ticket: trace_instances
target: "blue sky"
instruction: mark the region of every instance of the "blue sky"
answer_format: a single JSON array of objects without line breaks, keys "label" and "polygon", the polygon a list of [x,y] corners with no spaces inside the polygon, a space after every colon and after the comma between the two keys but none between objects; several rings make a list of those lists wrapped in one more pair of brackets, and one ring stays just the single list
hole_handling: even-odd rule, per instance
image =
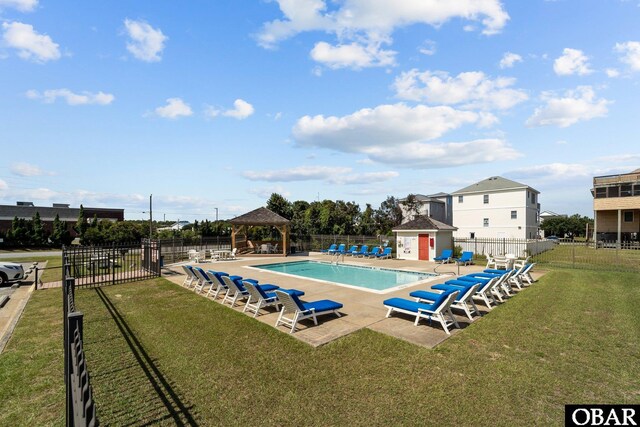
[{"label": "blue sky", "polygon": [[293,200],[339,199],[377,206],[388,196],[450,192],[497,174],[539,189],[541,209],[564,213],[592,214],[591,177],[640,168],[640,85],[640,4],[635,0],[498,1],[494,0],[315,0],[147,2],[132,1],[0,0],[0,147],[0,203],[9,204],[24,200],[47,206],[53,203],[124,208],[127,219],[145,218],[149,195],[153,193],[155,218],[200,220],[232,217],[263,205],[273,191]]}]

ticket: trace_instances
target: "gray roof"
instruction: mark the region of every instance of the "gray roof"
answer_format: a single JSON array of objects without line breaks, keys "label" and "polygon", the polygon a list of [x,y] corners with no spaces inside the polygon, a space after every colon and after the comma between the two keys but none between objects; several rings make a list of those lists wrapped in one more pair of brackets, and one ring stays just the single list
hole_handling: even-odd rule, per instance
[{"label": "gray roof", "polygon": [[427,197],[436,198],[445,197],[450,196],[450,194],[442,192],[437,192],[439,193],[432,194]]},{"label": "gray roof", "polygon": [[290,224],[289,220],[279,215],[264,207],[259,208],[254,210],[230,220],[229,223],[236,225],[281,225]]},{"label": "gray roof", "polygon": [[393,228],[392,232],[393,231],[412,230],[434,230],[453,231],[458,228],[441,222],[429,217],[425,216],[418,216],[412,220]]},{"label": "gray roof", "polygon": [[520,183],[498,176],[488,178],[466,187],[452,193],[452,194],[456,195],[464,193],[468,193],[483,192],[516,189],[529,189],[537,193],[540,193],[528,185]]},{"label": "gray roof", "polygon": [[[60,221],[77,221],[80,212],[80,208],[58,207],[52,207],[30,206],[25,205],[21,206],[15,205],[0,205],[0,220],[13,220],[15,217],[29,219],[33,218],[33,217],[37,211],[40,215],[42,221],[53,221],[56,215],[59,215]],[[85,212],[94,210],[105,211],[123,212],[123,209],[99,208],[95,208],[85,207]]]}]

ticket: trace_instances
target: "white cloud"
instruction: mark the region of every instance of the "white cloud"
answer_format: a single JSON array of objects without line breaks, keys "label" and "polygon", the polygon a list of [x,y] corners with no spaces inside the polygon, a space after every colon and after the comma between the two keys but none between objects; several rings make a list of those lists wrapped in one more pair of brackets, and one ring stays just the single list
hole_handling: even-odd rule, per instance
[{"label": "white cloud", "polygon": [[399,176],[399,172],[391,171],[360,173],[354,172],[352,168],[348,167],[308,166],[302,166],[281,170],[274,170],[258,172],[254,171],[245,172],[243,176],[252,181],[287,182],[298,181],[321,181],[333,184],[343,185],[358,184],[369,184],[373,182],[381,182],[389,180]]},{"label": "white cloud", "polygon": [[165,43],[168,37],[164,35],[160,29],[155,29],[145,22],[125,19],[124,23],[128,35],[130,39],[127,43],[127,50],[138,59],[147,62],[156,62],[161,60],[161,54],[165,46]]},{"label": "white cloud", "polygon": [[176,119],[182,117],[191,116],[193,112],[190,106],[183,101],[182,99],[178,98],[170,98],[165,101],[167,101],[167,105],[160,107],[155,108],[155,114],[161,117],[171,119]]},{"label": "white cloud", "polygon": [[425,40],[421,46],[418,49],[419,52],[425,55],[430,56],[435,54],[437,45],[435,41],[431,40]]},{"label": "white cloud", "polygon": [[417,101],[424,101],[431,104],[438,104],[453,105],[460,104],[462,108],[471,109],[497,109],[501,110],[508,109],[527,99],[528,95],[522,90],[510,88],[517,82],[514,78],[499,77],[493,80],[488,77],[482,72],[478,71],[461,73],[454,77],[445,72],[437,71],[428,71],[420,72],[415,69],[403,73],[396,78],[393,85],[396,91],[396,96],[402,99]]},{"label": "white cloud", "polygon": [[505,141],[498,139],[488,139],[465,142],[428,142],[441,136],[466,124],[482,125],[487,119],[486,114],[457,110],[447,106],[430,107],[422,105],[410,108],[404,104],[380,105],[373,109],[364,109],[343,117],[305,116],[299,119],[292,131],[297,146],[327,148],[339,152],[363,154],[372,161],[406,167],[423,168],[433,168],[513,159],[519,156],[518,152],[509,146]]},{"label": "white cloud", "polygon": [[48,172],[43,170],[39,167],[25,162],[19,162],[21,163],[16,163],[11,166],[10,171],[15,175],[26,177],[38,176],[42,176],[49,175],[47,176],[56,175],[52,172]]},{"label": "white cloud", "polygon": [[59,50],[59,46],[47,35],[40,34],[34,30],[33,26],[19,22],[3,22],[2,26],[4,30],[3,39],[6,46],[17,49],[19,57],[26,60],[31,60],[35,62],[43,63],[47,61],[59,59],[61,55]]},{"label": "white cloud", "polygon": [[32,11],[36,8],[38,4],[38,0],[0,0],[0,9],[9,8],[16,9],[23,12],[27,12]]},{"label": "white cloud", "polygon": [[0,191],[4,191],[8,189],[9,188],[7,183],[4,180],[0,179]]},{"label": "white cloud", "polygon": [[565,163],[552,163],[550,164],[545,164],[519,168],[515,171],[505,173],[505,175],[516,176],[520,178],[536,178],[556,181],[557,182],[568,179],[593,177],[593,172],[591,168],[583,164]]},{"label": "white cloud", "polygon": [[90,104],[105,105],[111,104],[115,98],[114,95],[102,92],[92,93],[84,91],[80,94],[75,93],[65,88],[61,89],[57,89],[47,90],[42,93],[35,90],[30,90],[26,92],[26,96],[30,99],[40,99],[46,103],[51,103],[55,102],[57,98],[64,98],[68,105],[86,105]]},{"label": "white cloud", "polygon": [[395,64],[396,51],[381,49],[380,43],[370,43],[365,45],[355,42],[333,46],[325,42],[317,42],[310,54],[312,59],[332,69],[346,68],[357,69],[372,67],[380,67],[391,66]]},{"label": "white cloud", "polygon": [[[388,44],[392,42],[391,36],[396,29],[417,24],[426,24],[437,28],[449,21],[459,19],[481,23],[484,35],[498,34],[510,19],[499,0],[458,0],[454,2],[447,0],[404,0],[400,2],[361,0],[343,0],[339,2],[322,0],[276,0],[283,15],[282,19],[278,19],[265,23],[257,38],[258,44],[266,48],[274,48],[280,42],[303,32],[320,31],[335,35],[338,42],[335,46],[325,42],[316,44],[311,54],[313,58],[332,68],[360,68],[372,66],[384,66],[394,64],[396,51],[380,49],[381,43]],[[424,52],[432,52],[427,46]]]},{"label": "white cloud", "polygon": [[458,142],[412,142],[400,144],[394,147],[384,146],[375,146],[363,151],[373,160],[377,162],[399,166],[420,169],[431,169],[512,160],[521,157],[520,153],[509,145],[506,141],[498,139],[481,139],[472,141]]},{"label": "white cloud", "polygon": [[542,107],[536,108],[533,115],[526,121],[526,125],[533,127],[551,125],[561,127],[567,127],[580,121],[584,121],[599,117],[604,117],[608,112],[607,106],[612,102],[605,99],[596,99],[596,95],[591,86],[580,86],[574,90],[568,91],[561,97],[556,97],[551,93],[547,93],[543,94],[543,99],[547,103]]},{"label": "white cloud", "polygon": [[621,54],[620,61],[628,65],[632,71],[640,71],[640,42],[636,41],[628,41],[623,43],[616,43],[614,49],[616,52]]},{"label": "white cloud", "polygon": [[554,62],[554,70],[557,75],[571,75],[575,74],[584,75],[594,72],[589,68],[588,57],[580,50],[569,48],[565,48],[563,51],[563,55],[557,58]]},{"label": "white cloud", "polygon": [[611,68],[607,68],[605,71],[606,75],[611,78],[615,78],[620,76],[620,74],[619,70]]},{"label": "white cloud", "polygon": [[[236,119],[241,120],[245,119],[252,115],[255,111],[254,107],[249,103],[241,99],[236,99],[234,102],[234,108],[232,109],[224,110],[224,111],[210,106],[205,109],[205,115],[212,118],[222,115],[227,117],[231,117]],[[278,120],[280,117],[277,112],[275,120]]]},{"label": "white cloud", "polygon": [[516,63],[524,61],[523,60],[521,56],[521,55],[510,52],[506,52],[503,56],[499,63],[499,67],[502,69],[508,68],[512,68]]}]

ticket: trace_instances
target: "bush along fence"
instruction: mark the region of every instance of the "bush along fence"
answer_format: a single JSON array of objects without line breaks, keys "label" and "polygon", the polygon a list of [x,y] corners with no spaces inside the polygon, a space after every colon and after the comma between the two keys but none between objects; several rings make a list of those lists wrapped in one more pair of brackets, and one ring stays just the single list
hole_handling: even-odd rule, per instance
[{"label": "bush along fence", "polygon": [[63,255],[63,273],[62,277],[63,295],[64,347],[64,378],[66,393],[66,426],[97,426],[98,423],[92,389],[83,347],[83,313],[75,309],[75,279],[70,276],[70,267]]},{"label": "bush along fence", "polygon": [[161,246],[159,241],[146,239],[142,243],[98,246],[63,246],[63,259],[70,270],[70,275],[74,277],[76,286],[91,286],[109,284],[116,284],[148,279],[160,276],[161,260]]}]

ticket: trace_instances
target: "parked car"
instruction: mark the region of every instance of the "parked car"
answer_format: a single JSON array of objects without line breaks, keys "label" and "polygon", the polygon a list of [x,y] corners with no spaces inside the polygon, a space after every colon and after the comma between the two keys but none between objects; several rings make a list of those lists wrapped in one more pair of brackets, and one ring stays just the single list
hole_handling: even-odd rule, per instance
[{"label": "parked car", "polygon": [[25,278],[25,274],[24,269],[22,265],[18,263],[8,262],[4,262],[0,261],[0,285],[3,285],[7,283],[12,282],[23,280]]},{"label": "parked car", "polygon": [[557,244],[561,243],[560,242],[560,238],[557,236],[552,235],[552,236],[545,237],[547,238],[545,239],[552,241]]}]

